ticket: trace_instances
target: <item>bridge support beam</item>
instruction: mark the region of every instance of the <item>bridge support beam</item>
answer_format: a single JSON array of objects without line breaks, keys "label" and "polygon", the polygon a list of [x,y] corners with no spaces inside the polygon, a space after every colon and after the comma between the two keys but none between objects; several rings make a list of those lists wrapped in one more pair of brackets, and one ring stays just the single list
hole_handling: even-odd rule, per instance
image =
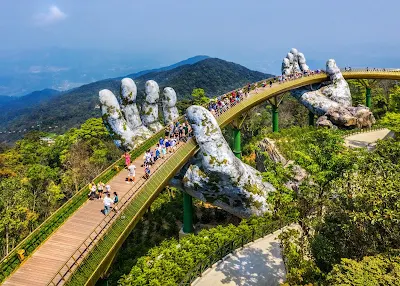
[{"label": "bridge support beam", "polygon": [[310,111],[309,110],[308,116],[308,120],[309,126],[314,126],[314,121],[315,117],[314,113],[313,113]]},{"label": "bridge support beam", "polygon": [[279,128],[278,126],[279,122],[278,111],[278,106],[274,105],[272,105],[272,131],[275,132],[279,132]]},{"label": "bridge support beam", "polygon": [[193,205],[192,196],[191,196],[185,192],[183,192],[183,205],[184,209],[183,220],[183,231],[185,234],[189,233],[193,233],[194,228],[193,227]]},{"label": "bridge support beam", "polygon": [[233,130],[233,152],[234,154],[237,158],[241,159],[241,132],[239,128],[234,127]]},{"label": "bridge support beam", "polygon": [[371,108],[371,89],[370,87],[366,87],[366,106],[369,108]]}]

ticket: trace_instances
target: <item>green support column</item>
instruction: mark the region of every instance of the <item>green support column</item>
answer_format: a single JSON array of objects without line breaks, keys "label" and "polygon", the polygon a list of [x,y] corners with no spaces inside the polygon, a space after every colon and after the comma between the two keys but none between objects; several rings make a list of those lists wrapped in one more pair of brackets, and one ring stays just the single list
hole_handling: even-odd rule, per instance
[{"label": "green support column", "polygon": [[314,121],[315,115],[310,111],[309,110],[308,117],[309,126],[314,126]]},{"label": "green support column", "polygon": [[233,137],[234,143],[233,148],[233,152],[237,158],[241,159],[241,134],[240,129],[239,129],[235,127],[233,129]]},{"label": "green support column", "polygon": [[193,206],[192,197],[188,194],[184,192],[183,195],[184,219],[183,217],[183,232],[186,233],[193,233]]},{"label": "green support column", "polygon": [[279,132],[278,121],[278,107],[274,105],[272,105],[272,128],[273,132]]},{"label": "green support column", "polygon": [[371,106],[371,89],[370,87],[366,87],[366,105],[369,109]]}]

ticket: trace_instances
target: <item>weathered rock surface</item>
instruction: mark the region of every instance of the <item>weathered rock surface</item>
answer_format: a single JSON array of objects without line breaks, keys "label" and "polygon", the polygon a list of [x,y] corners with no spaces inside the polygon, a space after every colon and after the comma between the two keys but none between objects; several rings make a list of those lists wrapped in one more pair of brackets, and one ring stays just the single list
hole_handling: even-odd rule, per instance
[{"label": "weathered rock surface", "polygon": [[275,191],[275,189],[269,182],[263,182],[260,173],[256,170],[235,157],[224,138],[215,118],[209,111],[202,107],[198,106],[192,106],[187,109],[186,114],[187,118],[193,129],[195,138],[200,148],[201,163],[199,164],[190,166],[185,175],[183,180],[185,189],[189,194],[203,201],[208,202],[220,207],[233,214],[244,218],[253,215],[260,215],[270,210],[266,199],[269,192]]},{"label": "weathered rock surface", "polygon": [[148,80],[145,85],[145,90],[146,96],[145,101],[142,106],[142,114],[143,112],[142,118],[144,125],[153,132],[158,132],[163,128],[162,124],[158,120],[158,109],[159,91],[159,87],[156,82],[152,80]]},{"label": "weathered rock surface", "polygon": [[174,122],[178,119],[179,115],[179,113],[177,107],[176,108],[177,98],[176,93],[174,89],[170,87],[165,87],[163,91],[163,97],[164,95],[163,102],[163,109],[164,123],[166,126],[173,122]]},{"label": "weathered rock surface", "polygon": [[[365,106],[352,107],[351,93],[347,83],[333,59],[329,59],[326,65],[326,72],[329,76],[330,82],[319,89],[315,91],[305,88],[296,89],[291,92],[294,97],[312,112],[317,115],[327,117],[320,120],[320,126],[330,127],[327,121],[331,121],[333,125],[350,128],[356,127],[360,128],[367,127],[371,127],[375,122],[372,112]],[[295,73],[303,73],[309,71],[307,64],[306,66],[304,56],[295,49],[292,49],[290,53],[283,59],[282,68],[282,75],[289,76]]]}]

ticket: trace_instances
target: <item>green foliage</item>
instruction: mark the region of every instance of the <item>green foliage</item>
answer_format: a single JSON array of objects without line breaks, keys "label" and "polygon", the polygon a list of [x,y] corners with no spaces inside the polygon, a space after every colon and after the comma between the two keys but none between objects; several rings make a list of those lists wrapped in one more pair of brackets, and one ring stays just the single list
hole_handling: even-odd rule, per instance
[{"label": "green foliage", "polygon": [[386,115],[378,122],[381,124],[391,130],[397,133],[397,135],[400,134],[400,113],[394,113],[388,112],[390,113],[386,113]]},{"label": "green foliage", "polygon": [[284,285],[309,285],[318,282],[323,279],[323,274],[312,259],[310,259],[306,242],[304,241],[304,237],[301,236],[298,230],[292,229],[288,229],[280,234],[279,236],[284,253],[285,257],[285,262],[288,272],[286,275],[286,280]]},{"label": "green foliage", "polygon": [[202,106],[208,103],[211,100],[207,97],[206,97],[204,89],[200,88],[194,88],[191,95],[192,99],[192,105],[198,105]]},{"label": "green foliage", "polygon": [[[320,267],[329,271],[334,263],[338,263],[342,257],[360,259],[367,255],[374,255],[398,247],[400,240],[400,209],[397,198],[400,192],[400,167],[399,163],[400,151],[400,143],[393,140],[379,142],[375,152],[371,153],[363,152],[358,152],[355,167],[344,172],[343,176],[335,180],[330,191],[331,200],[326,203],[324,222],[319,224],[316,229],[316,238],[313,252]],[[322,245],[335,246],[328,249],[321,250]]]},{"label": "green foliage", "polygon": [[375,256],[366,256],[360,261],[343,258],[340,264],[335,265],[332,271],[328,274],[327,279],[328,286],[329,285],[337,286],[342,285],[367,286],[386,285],[400,285],[400,256],[377,255]]}]

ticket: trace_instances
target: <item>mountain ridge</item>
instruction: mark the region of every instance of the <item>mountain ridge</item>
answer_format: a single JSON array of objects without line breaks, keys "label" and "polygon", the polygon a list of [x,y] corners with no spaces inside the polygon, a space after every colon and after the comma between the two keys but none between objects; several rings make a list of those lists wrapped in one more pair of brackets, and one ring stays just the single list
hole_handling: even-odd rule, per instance
[{"label": "mountain ridge", "polygon": [[[49,130],[48,127],[58,126],[58,130],[51,129],[58,133],[62,133],[72,127],[77,127],[90,117],[100,117],[101,113],[99,109],[98,92],[102,89],[110,89],[114,94],[118,95],[120,88],[120,78],[107,79],[84,85],[62,93],[31,108],[19,110],[18,115],[11,118],[0,113],[0,130],[8,129],[13,130],[29,129],[34,123],[39,122],[42,130]],[[272,75],[250,70],[240,65],[215,58],[207,58],[193,64],[188,64],[177,67],[170,70],[156,71],[149,72],[133,78],[137,84],[138,90],[138,104],[140,105],[144,96],[144,86],[146,81],[150,79],[155,80],[160,85],[160,90],[167,86],[173,87],[177,91],[178,100],[189,98],[193,88],[203,88],[209,97],[216,96],[243,86],[250,82],[259,81]],[[0,140],[16,140],[12,138],[19,136],[12,136],[0,134]]]}]

